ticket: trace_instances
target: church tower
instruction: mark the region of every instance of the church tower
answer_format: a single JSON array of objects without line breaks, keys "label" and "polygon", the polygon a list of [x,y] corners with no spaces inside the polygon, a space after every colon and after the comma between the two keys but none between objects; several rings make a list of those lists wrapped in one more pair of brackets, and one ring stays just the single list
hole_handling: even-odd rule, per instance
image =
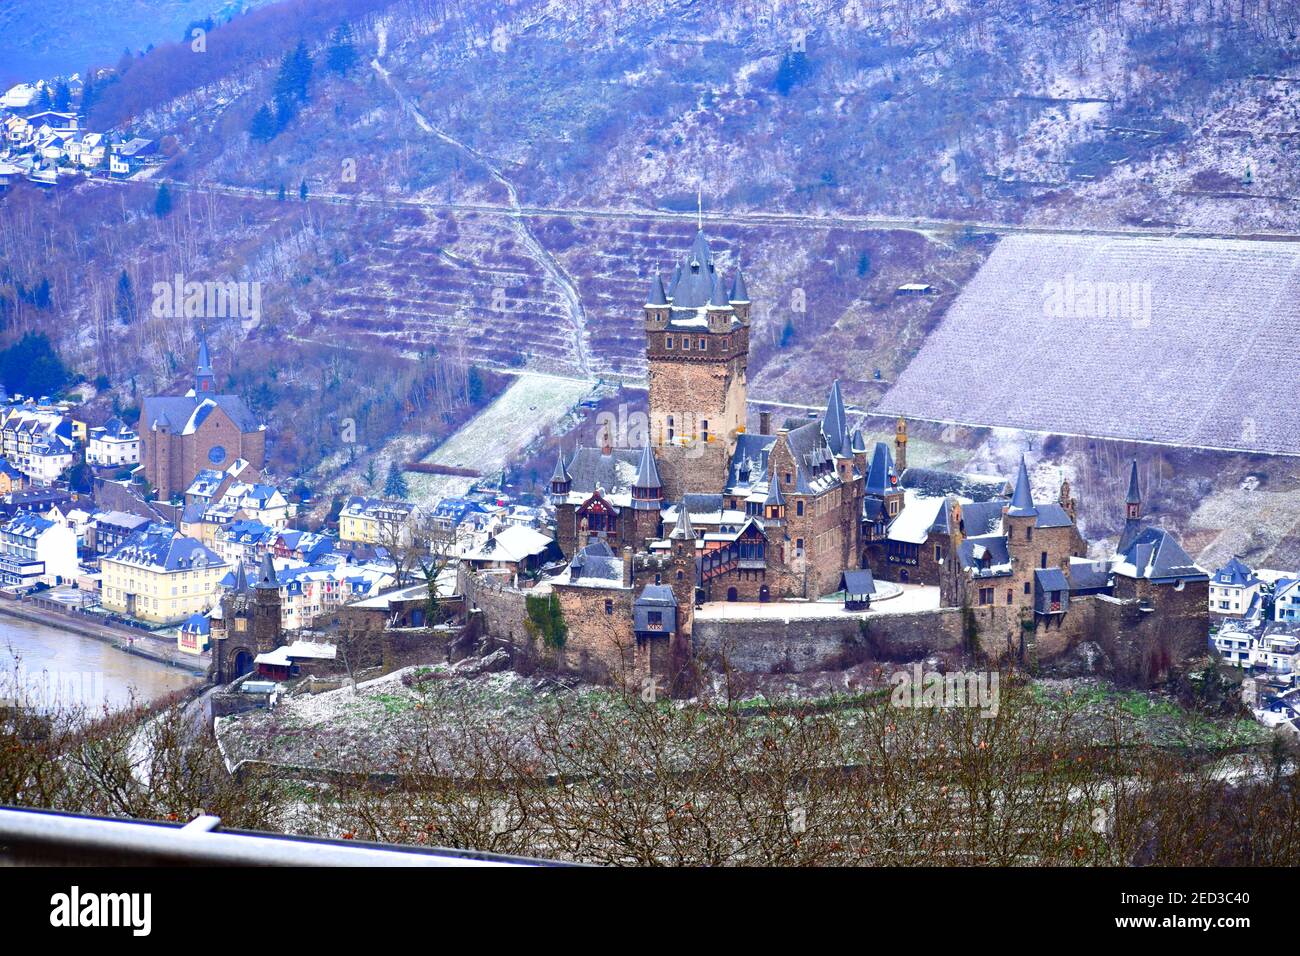
[{"label": "church tower", "polygon": [[716,493],[725,483],[730,460],[746,422],[748,338],[750,301],[744,279],[738,270],[728,292],[702,228],[687,253],[677,265],[667,289],[657,272],[652,279],[645,314],[649,379],[650,432],[662,482],[663,499],[674,500],[687,493]]},{"label": "church tower", "polygon": [[1125,523],[1117,547],[1118,552],[1126,551],[1134,538],[1142,531],[1142,499],[1139,485],[1137,461],[1133,458],[1131,466],[1125,505]]}]

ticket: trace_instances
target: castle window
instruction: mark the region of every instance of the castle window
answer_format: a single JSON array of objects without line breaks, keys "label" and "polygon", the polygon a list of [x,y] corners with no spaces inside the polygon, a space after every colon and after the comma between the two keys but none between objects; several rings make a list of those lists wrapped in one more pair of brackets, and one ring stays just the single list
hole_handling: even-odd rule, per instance
[{"label": "castle window", "polygon": [[666,350],[672,350],[674,347],[674,343],[673,336],[670,335],[665,337],[665,346]]},{"label": "castle window", "polygon": [[941,545],[935,545],[934,550],[934,558],[936,562],[943,562],[943,550]]},{"label": "castle window", "polygon": [[684,336],[682,342],[682,350],[690,350],[690,340],[688,336]]},{"label": "castle window", "polygon": [[1033,527],[1028,525],[1025,530],[1026,534],[1026,541],[1032,541],[1032,537]]},{"label": "castle window", "polygon": [[1048,552],[1044,551],[1045,552],[1041,552],[1040,563],[1040,568],[1046,569],[1048,565]]},{"label": "castle window", "polygon": [[729,337],[723,337],[721,347],[725,350],[729,348]]},{"label": "castle window", "polygon": [[684,580],[684,573],[681,569],[676,572],[676,577],[678,581]]},{"label": "castle window", "polygon": [[994,600],[994,589],[990,587],[979,589],[979,605],[991,605]]},{"label": "castle window", "polygon": [[798,500],[796,503],[796,516],[804,516],[804,501]]},{"label": "castle window", "polygon": [[707,341],[704,337],[700,337],[698,341],[698,349],[701,351],[707,351]]},{"label": "castle window", "polygon": [[1010,606],[1013,602],[1013,589],[1008,588],[1006,594],[1006,603]]},{"label": "castle window", "polygon": [[1031,584],[1027,580],[1024,584],[1024,593],[1027,595],[1031,593]]},{"label": "castle window", "polygon": [[795,551],[796,557],[802,557],[804,552],[804,538],[797,538],[795,544]]},{"label": "castle window", "polygon": [[706,442],[709,440],[709,424],[707,420],[701,420],[701,439]]},{"label": "castle window", "polygon": [[605,613],[612,616],[614,607],[613,605],[613,601],[607,598],[604,603],[605,605]]}]

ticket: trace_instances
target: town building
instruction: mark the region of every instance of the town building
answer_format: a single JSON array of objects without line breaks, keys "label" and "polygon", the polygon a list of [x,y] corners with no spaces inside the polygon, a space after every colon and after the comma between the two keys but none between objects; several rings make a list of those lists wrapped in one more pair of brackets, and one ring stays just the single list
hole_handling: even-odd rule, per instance
[{"label": "town building", "polygon": [[52,521],[34,512],[22,512],[12,518],[0,528],[0,580],[6,587],[26,589],[39,584],[55,586],[76,581],[80,571],[76,533],[69,526]]},{"label": "town building", "polygon": [[409,542],[411,538],[411,522],[415,507],[411,503],[397,500],[359,496],[352,496],[347,499],[339,513],[339,541],[373,545],[383,545]]},{"label": "town building", "polygon": [[274,650],[284,644],[280,603],[280,588],[271,555],[263,555],[258,575],[251,584],[241,564],[236,570],[233,586],[221,597],[219,613],[211,615],[212,676],[215,683],[226,684],[253,671],[257,656]]},{"label": "town building", "polygon": [[205,469],[224,469],[241,459],[258,471],[265,465],[265,428],[237,395],[219,394],[205,336],[200,332],[198,359],[192,388],[182,396],[154,396],[144,398],[139,429],[142,441],[141,454],[145,477],[161,500],[184,494],[198,473]]},{"label": "town building", "polygon": [[122,467],[138,465],[140,461],[140,440],[138,434],[120,419],[113,416],[104,425],[90,428],[86,449],[86,463],[95,467]]},{"label": "town building", "polygon": [[115,551],[101,558],[102,582],[102,605],[108,610],[150,623],[167,624],[182,621],[194,614],[207,612],[216,600],[219,583],[227,567],[217,554],[194,539],[183,536],[166,526],[153,525],[134,535]]}]

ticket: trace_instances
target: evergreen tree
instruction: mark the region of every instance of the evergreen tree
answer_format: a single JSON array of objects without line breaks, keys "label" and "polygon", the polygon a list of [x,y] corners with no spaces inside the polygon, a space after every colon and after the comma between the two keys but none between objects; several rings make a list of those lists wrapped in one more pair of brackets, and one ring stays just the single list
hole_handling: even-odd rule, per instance
[{"label": "evergreen tree", "polygon": [[300,181],[299,194],[300,200],[305,202],[308,197],[308,187],[305,178]]},{"label": "evergreen tree", "polygon": [[170,192],[166,183],[160,185],[156,198],[155,205],[155,213],[158,218],[164,218],[169,215],[172,209],[172,201]]},{"label": "evergreen tree", "polygon": [[467,397],[470,403],[474,405],[479,404],[482,400],[485,388],[485,384],[481,373],[477,366],[471,366],[467,376]]},{"label": "evergreen tree", "polygon": [[59,112],[64,112],[68,111],[71,101],[71,93],[68,85],[65,81],[61,80],[56,84],[53,100],[53,109]]},{"label": "evergreen tree", "polygon": [[396,499],[403,499],[408,495],[409,491],[407,483],[403,473],[395,461],[390,466],[384,488],[385,497]]},{"label": "evergreen tree", "polygon": [[372,458],[368,464],[363,476],[368,488],[373,489],[378,476],[374,460]]},{"label": "evergreen tree", "polygon": [[38,111],[45,111],[53,108],[53,103],[48,84],[43,84],[40,91],[37,101]]},{"label": "evergreen tree", "polygon": [[282,59],[275,83],[275,96],[277,100],[286,99],[306,102],[309,97],[309,89],[313,66],[313,62],[304,41],[300,40],[294,50],[287,52]]},{"label": "evergreen tree", "polygon": [[125,324],[130,324],[136,316],[136,304],[132,282],[127,272],[123,268],[118,279],[115,297],[115,316]]},{"label": "evergreen tree", "polygon": [[88,70],[83,87],[79,110],[83,117],[88,117],[90,113],[93,109],[98,95],[98,91],[91,74]]},{"label": "evergreen tree", "polygon": [[28,332],[16,343],[0,352],[0,380],[11,394],[17,392],[27,395],[55,395],[70,382],[71,376],[44,333],[32,333]]},{"label": "evergreen tree", "polygon": [[277,200],[283,202],[286,198],[286,190],[285,186],[282,182],[279,187],[278,191]]},{"label": "evergreen tree", "polygon": [[346,75],[356,64],[357,56],[353,43],[353,36],[349,25],[345,21],[334,32],[331,45],[327,52],[326,59],[327,68],[341,75]]},{"label": "evergreen tree", "polygon": [[266,142],[273,138],[278,131],[276,119],[269,106],[264,104],[255,113],[250,123],[249,131],[252,138],[259,141]]}]

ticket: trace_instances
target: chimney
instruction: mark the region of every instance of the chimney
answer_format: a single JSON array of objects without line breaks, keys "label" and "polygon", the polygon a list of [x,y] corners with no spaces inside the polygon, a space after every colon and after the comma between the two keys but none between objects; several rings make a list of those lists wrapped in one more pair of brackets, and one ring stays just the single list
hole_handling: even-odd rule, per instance
[{"label": "chimney", "polygon": [[631,546],[624,546],[622,549],[623,573],[623,586],[629,588],[633,586],[634,566],[634,553]]},{"label": "chimney", "polygon": [[759,418],[759,435],[767,435],[771,434],[771,415],[770,411],[760,411]]}]

